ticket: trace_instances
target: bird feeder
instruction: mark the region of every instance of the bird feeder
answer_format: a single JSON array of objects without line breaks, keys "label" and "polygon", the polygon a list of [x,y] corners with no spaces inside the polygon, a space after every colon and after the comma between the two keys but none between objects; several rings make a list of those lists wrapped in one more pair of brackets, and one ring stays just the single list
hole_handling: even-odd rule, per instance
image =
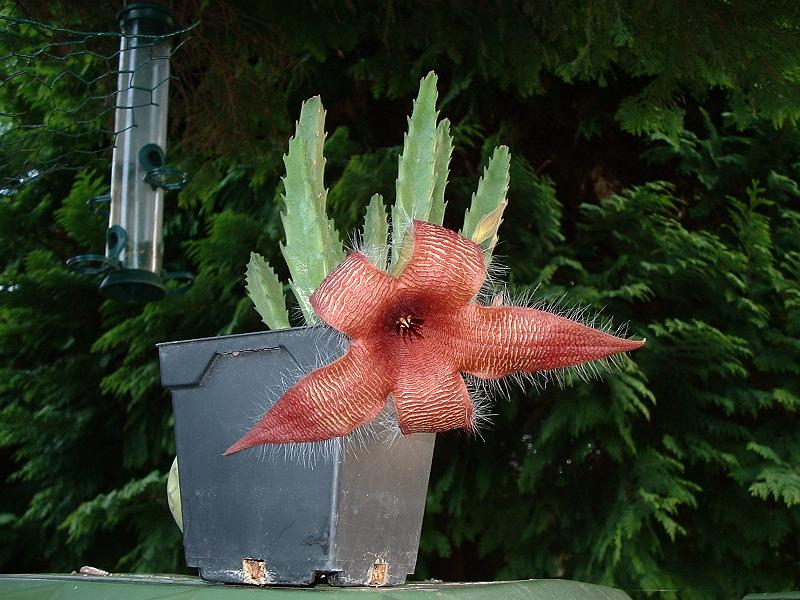
[{"label": "bird feeder", "polygon": [[166,141],[172,39],[170,35],[175,29],[175,18],[163,7],[147,4],[130,4],[117,15],[121,31],[115,117],[115,145],[113,150],[109,218],[104,256],[87,255],[75,257],[68,262],[77,269],[104,277],[98,288],[107,297],[128,302],[144,302],[158,300],[166,295],[164,280],[175,275],[162,273],[163,238],[162,229],[165,190],[179,189],[187,183],[187,174],[165,165]]},{"label": "bird feeder", "polygon": [[134,4],[125,8],[118,16],[123,35],[121,39],[115,129],[117,137],[112,159],[111,202],[106,244],[106,259],[119,262],[120,268],[109,273],[100,285],[101,292],[108,297],[126,300],[158,300],[166,294],[161,275],[163,249],[162,221],[165,190],[185,184],[185,176],[165,166],[166,138],[169,94],[171,39],[163,36],[175,29],[174,17],[166,10],[155,5]]}]

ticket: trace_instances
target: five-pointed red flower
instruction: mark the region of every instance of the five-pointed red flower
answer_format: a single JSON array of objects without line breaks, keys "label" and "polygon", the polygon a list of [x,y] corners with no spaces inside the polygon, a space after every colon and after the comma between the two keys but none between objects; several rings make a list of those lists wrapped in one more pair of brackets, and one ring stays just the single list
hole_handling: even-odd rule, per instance
[{"label": "five-pointed red flower", "polygon": [[379,414],[391,393],[402,433],[437,432],[458,428],[473,429],[473,407],[461,372],[495,380],[516,371],[532,372],[571,366],[639,348],[644,342],[619,338],[551,313],[531,308],[503,306],[483,306],[471,302],[487,276],[480,247],[451,230],[416,220],[413,225],[414,243],[412,256],[398,279],[374,267],[360,252],[353,252],[323,282],[310,298],[313,309],[326,323],[350,337],[350,346],[345,355],[331,364],[313,371],[288,390],[252,429],[226,451],[226,455],[258,444],[315,441],[346,435]]}]

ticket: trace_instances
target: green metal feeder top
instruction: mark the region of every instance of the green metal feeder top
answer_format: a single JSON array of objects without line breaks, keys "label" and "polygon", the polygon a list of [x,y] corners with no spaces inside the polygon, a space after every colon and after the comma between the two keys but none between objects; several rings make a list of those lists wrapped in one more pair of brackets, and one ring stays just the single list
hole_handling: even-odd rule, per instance
[{"label": "green metal feeder top", "polygon": [[140,23],[138,33],[149,35],[166,35],[176,30],[176,18],[169,10],[164,7],[157,5],[145,3],[135,3],[127,6],[118,13],[117,18],[120,27],[123,32],[127,32],[131,23],[137,21]]}]

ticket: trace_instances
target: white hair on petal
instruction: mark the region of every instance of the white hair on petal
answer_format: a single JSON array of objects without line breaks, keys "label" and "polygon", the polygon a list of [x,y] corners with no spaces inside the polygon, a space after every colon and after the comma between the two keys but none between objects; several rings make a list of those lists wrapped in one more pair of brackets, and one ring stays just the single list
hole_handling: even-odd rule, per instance
[{"label": "white hair on petal", "polygon": [[385,409],[369,424],[366,427],[370,428],[375,438],[386,444],[393,445],[398,441],[406,437],[401,431],[399,423],[399,418],[394,400],[391,394],[387,397]]},{"label": "white hair on petal", "polygon": [[287,307],[287,311],[289,314],[289,323],[306,323],[305,316],[302,310],[299,299],[296,303],[292,303]]},{"label": "white hair on petal", "polygon": [[[372,245],[367,245],[364,240],[361,231],[357,230],[351,233],[350,238],[346,246],[348,254],[352,252],[357,252],[365,256],[370,263],[386,273],[386,264],[390,248],[390,244]],[[380,259],[383,255],[383,260]]]},{"label": "white hair on petal", "polygon": [[505,282],[509,270],[505,264],[496,260],[497,256],[492,256],[486,265],[486,275],[478,292],[475,298],[475,302],[481,305],[492,305],[495,301],[498,294],[502,294],[503,304],[507,304],[507,286]]},{"label": "white hair on petal", "polygon": [[391,446],[404,441],[408,443],[408,436],[403,434],[400,429],[395,405],[390,394],[387,398],[385,405],[379,414],[373,419],[357,428],[349,435],[344,437],[345,448],[348,453],[356,454],[362,451],[368,451],[371,445],[380,444]]},{"label": "white hair on petal", "polygon": [[345,253],[349,255],[349,254],[356,252],[367,255],[368,251],[366,250],[362,234],[360,230],[353,230],[349,235],[348,240],[344,244]]},{"label": "white hair on petal", "polygon": [[468,374],[464,374],[464,378],[470,398],[472,406],[472,414],[468,432],[478,438],[483,439],[482,431],[492,425],[492,418],[498,415],[490,411],[494,408],[493,394],[489,393],[487,384],[492,381],[479,378],[473,375]]},{"label": "white hair on petal", "polygon": [[[391,226],[394,227],[395,215],[397,215],[397,224],[403,234],[411,228],[412,221],[416,218],[415,215],[409,214],[401,204],[395,203],[389,216]],[[394,235],[399,232],[392,231],[392,235],[391,239],[393,244],[395,241],[402,242],[402,240],[395,240]]]},{"label": "white hair on petal", "polygon": [[487,276],[486,280],[505,286],[510,269],[501,259],[500,255],[493,253],[486,264]]},{"label": "white hair on petal", "polygon": [[[389,214],[389,218],[388,222],[389,226],[388,244],[388,264],[391,272],[397,262],[398,257],[394,256],[395,244],[397,244],[397,250],[400,251],[406,234],[412,232],[412,222],[418,216],[409,214],[399,203],[396,203]],[[397,218],[397,227],[399,231],[395,228],[395,214]]]}]

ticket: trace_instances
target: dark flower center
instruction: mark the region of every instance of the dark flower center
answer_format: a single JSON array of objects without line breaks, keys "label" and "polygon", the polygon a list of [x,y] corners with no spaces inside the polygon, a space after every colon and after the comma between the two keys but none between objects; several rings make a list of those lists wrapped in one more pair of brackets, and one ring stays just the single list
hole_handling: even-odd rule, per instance
[{"label": "dark flower center", "polygon": [[405,312],[397,317],[394,325],[395,331],[404,341],[413,340],[414,337],[422,338],[423,336],[420,330],[424,322],[424,320],[409,312]]}]

